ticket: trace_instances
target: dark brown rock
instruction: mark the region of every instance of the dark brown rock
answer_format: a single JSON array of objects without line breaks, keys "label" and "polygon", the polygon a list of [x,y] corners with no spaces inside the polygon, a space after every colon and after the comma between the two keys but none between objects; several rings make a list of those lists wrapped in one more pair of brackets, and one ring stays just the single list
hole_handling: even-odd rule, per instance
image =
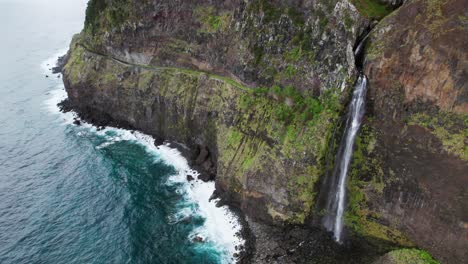
[{"label": "dark brown rock", "polygon": [[[466,47],[468,40],[468,28],[466,22],[467,5],[465,0],[444,1],[429,1],[413,0],[407,2],[393,14],[385,18],[373,29],[369,39],[364,69],[370,80],[369,97],[369,115],[374,119],[366,124],[375,131],[376,141],[373,154],[368,156],[369,160],[380,160],[384,187],[382,193],[366,190],[370,207],[384,221],[402,231],[418,246],[430,252],[438,259],[445,263],[464,263],[468,258],[468,230],[464,225],[468,220],[468,164],[462,153],[452,151],[447,148],[449,138],[462,137],[453,148],[466,149],[468,142],[462,135],[467,132],[466,118],[468,111],[468,53]],[[423,116],[424,121],[418,121],[418,116]]]}]

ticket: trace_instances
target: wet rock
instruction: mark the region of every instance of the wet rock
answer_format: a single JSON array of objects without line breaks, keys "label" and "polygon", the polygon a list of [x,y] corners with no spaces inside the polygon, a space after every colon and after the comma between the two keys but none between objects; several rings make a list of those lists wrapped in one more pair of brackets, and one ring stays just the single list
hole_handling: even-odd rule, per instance
[{"label": "wet rock", "polygon": [[75,119],[73,122],[73,124],[77,125],[77,126],[81,125],[81,121],[79,119]]},{"label": "wet rock", "polygon": [[51,69],[53,74],[61,73],[63,71],[63,67],[64,67],[69,57],[69,53],[68,51],[65,55],[58,58],[56,66]]},{"label": "wet rock", "polygon": [[203,243],[204,241],[204,239],[200,236],[195,236],[192,240],[193,242],[198,243]]}]

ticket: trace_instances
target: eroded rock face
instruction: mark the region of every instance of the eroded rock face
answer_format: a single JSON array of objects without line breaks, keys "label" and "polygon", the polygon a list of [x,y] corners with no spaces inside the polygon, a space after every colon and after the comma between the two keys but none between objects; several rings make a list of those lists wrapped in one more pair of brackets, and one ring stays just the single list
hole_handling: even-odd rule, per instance
[{"label": "eroded rock face", "polygon": [[467,68],[468,54],[465,47],[468,41],[466,13],[467,11],[466,2],[462,0],[451,1],[439,0],[431,1],[410,1],[397,11],[380,22],[371,35],[365,63],[365,71],[368,75],[375,92],[371,94],[375,99],[375,108],[380,110],[381,114],[390,117],[401,117],[401,113],[405,110],[401,105],[390,106],[391,101],[383,94],[387,90],[391,91],[402,89],[404,96],[401,103],[411,103],[417,101],[429,102],[437,106],[442,110],[463,113],[468,113],[468,81]]},{"label": "eroded rock face", "polygon": [[371,32],[365,63],[365,71],[370,81],[368,119],[364,126],[367,133],[361,133],[363,164],[355,164],[355,168],[361,171],[353,177],[367,184],[364,192],[367,198],[364,207],[371,209],[365,215],[375,217],[375,222],[383,222],[400,230],[416,245],[429,251],[442,261],[449,263],[460,263],[468,260],[468,230],[466,226],[468,219],[468,154],[467,150],[468,84],[468,54],[465,47],[468,42],[467,10],[466,1],[446,1],[442,0],[426,1],[406,1],[398,11],[382,20]]}]

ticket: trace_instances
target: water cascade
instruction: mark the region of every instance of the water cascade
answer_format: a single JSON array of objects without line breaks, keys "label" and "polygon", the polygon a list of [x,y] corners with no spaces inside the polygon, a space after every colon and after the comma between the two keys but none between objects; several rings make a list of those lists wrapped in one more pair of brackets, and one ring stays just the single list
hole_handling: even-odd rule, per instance
[{"label": "water cascade", "polygon": [[333,171],[332,180],[326,206],[326,211],[327,213],[323,219],[323,223],[327,230],[334,232],[334,237],[337,242],[341,242],[342,238],[343,222],[344,224],[343,216],[345,208],[346,186],[346,180],[353,151],[353,147],[355,139],[363,118],[365,110],[365,100],[367,88],[367,77],[362,74],[358,78],[348,110],[348,114],[343,135],[335,162],[335,167]]}]

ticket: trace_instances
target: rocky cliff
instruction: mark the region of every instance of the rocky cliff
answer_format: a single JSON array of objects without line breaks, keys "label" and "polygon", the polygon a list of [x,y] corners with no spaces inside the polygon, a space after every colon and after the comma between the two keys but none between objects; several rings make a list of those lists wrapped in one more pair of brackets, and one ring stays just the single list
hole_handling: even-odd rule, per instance
[{"label": "rocky cliff", "polygon": [[[402,2],[352,1],[266,1],[262,0],[190,1],[158,1],[90,0],[84,30],[74,38],[63,74],[69,98],[67,105],[80,113],[82,117],[102,125],[113,124],[141,130],[156,137],[185,145],[192,165],[202,171],[204,179],[215,179],[219,196],[228,203],[242,209],[249,219],[276,225],[315,225],[321,214],[317,201],[321,181],[331,167],[347,97],[357,74],[354,50],[373,24]],[[370,114],[357,145],[352,177],[348,186],[350,193],[347,221],[350,237],[377,247],[382,251],[400,246],[419,246],[448,261],[467,259],[461,249],[467,245],[466,222],[466,123],[466,53],[461,46],[441,36],[425,39],[427,28],[412,22],[417,16],[408,15],[416,4],[424,15],[432,2],[409,1],[398,11],[382,20],[371,32],[365,65],[370,81]],[[460,36],[466,42],[466,20],[458,12],[464,8],[454,9],[441,0],[443,23],[437,23],[436,33],[458,22],[457,31],[446,37]],[[261,252],[255,260],[270,261],[272,256]],[[404,31],[407,41],[403,48],[394,46],[403,38]],[[256,233],[263,227],[252,229],[259,240],[271,238]],[[437,227],[436,237],[430,238],[427,231]],[[283,246],[284,255],[295,255]],[[434,79],[436,69],[442,76]],[[305,237],[297,235],[298,244]],[[437,91],[444,96],[432,96]]]},{"label": "rocky cliff", "polygon": [[366,195],[364,199],[356,199],[357,211],[361,213],[359,218],[375,216],[380,221],[401,230],[415,244],[430,251],[442,261],[448,263],[462,263],[468,259],[468,149],[468,79],[467,70],[468,54],[465,47],[468,42],[467,1],[451,1],[437,0],[423,1],[417,0],[406,2],[400,9],[385,18],[372,30],[366,52],[365,71],[370,80],[369,111],[367,122],[362,132],[357,155],[359,164],[355,164],[354,186]]},{"label": "rocky cliff", "polygon": [[200,150],[200,157],[196,158],[198,164],[204,166],[209,178],[216,176],[216,183],[221,191],[245,210],[266,221],[279,220],[302,224],[314,205],[315,185],[325,169],[325,156],[330,138],[342,108],[339,101],[340,91],[353,82],[356,73],[353,48],[366,23],[353,6],[345,1],[330,3],[310,1],[273,2],[269,1],[227,1],[217,4],[187,1],[149,1],[145,4],[128,1],[91,1],[87,13],[85,29],[73,42],[71,57],[65,68],[65,81],[71,101],[76,107],[109,115],[113,119],[127,122],[132,126],[162,138],[182,142]]}]

